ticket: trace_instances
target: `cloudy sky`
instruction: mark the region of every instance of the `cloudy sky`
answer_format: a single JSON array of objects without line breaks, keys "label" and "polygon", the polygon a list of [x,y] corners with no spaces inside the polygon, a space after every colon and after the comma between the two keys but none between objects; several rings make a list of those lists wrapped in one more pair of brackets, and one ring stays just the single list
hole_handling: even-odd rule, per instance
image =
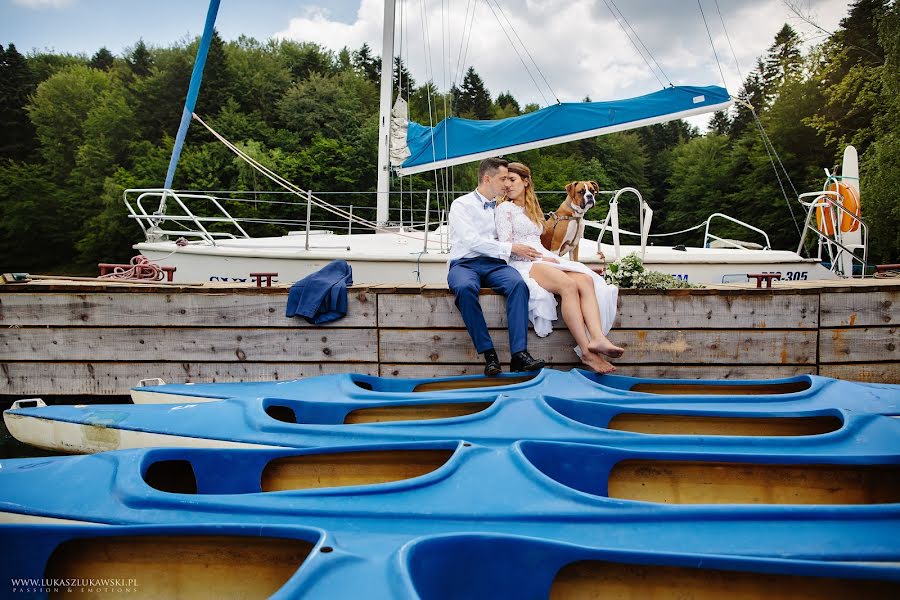
[{"label": "cloudy sky", "polygon": [[[456,66],[463,48],[466,66],[474,65],[493,95],[509,90],[523,103],[535,102],[544,106],[552,97],[519,42],[523,43],[560,101],[603,100],[639,95],[661,88],[657,78],[677,84],[721,85],[722,80],[696,0],[399,0],[396,54],[402,39],[404,57],[418,83],[430,78],[444,89],[458,77]],[[141,38],[150,45],[165,45],[200,34],[207,9],[207,0],[0,0],[0,44],[15,43],[20,52],[42,49],[91,55],[104,45],[118,55]],[[261,40],[277,36],[317,42],[336,50],[348,45],[352,50],[367,41],[379,55],[381,46],[382,0],[222,0],[216,27],[225,40],[244,34]],[[723,19],[744,77],[771,43],[776,31],[787,21],[813,43],[816,32],[793,15],[782,0],[701,0],[729,91],[737,92],[741,79],[722,27]],[[849,0],[789,0],[826,29],[832,31],[847,12]],[[608,6],[617,6],[662,69],[655,76],[613,18]],[[465,36],[467,14],[472,25]],[[516,49],[530,69],[522,66]]]}]

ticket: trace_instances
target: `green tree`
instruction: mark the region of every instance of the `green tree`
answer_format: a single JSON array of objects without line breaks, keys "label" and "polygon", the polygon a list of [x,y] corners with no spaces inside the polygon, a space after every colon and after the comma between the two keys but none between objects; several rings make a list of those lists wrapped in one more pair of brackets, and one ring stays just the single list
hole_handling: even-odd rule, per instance
[{"label": "green tree", "polygon": [[188,45],[181,45],[170,48],[157,49],[151,52],[155,66],[150,75],[134,83],[133,90],[140,134],[142,138],[154,143],[160,143],[165,135],[174,136],[179,124],[190,79],[193,63],[193,56]]},{"label": "green tree", "polygon": [[142,39],[127,53],[126,62],[134,76],[140,78],[146,77],[150,75],[153,64],[153,59],[151,53]]},{"label": "green tree", "polygon": [[799,36],[795,30],[786,23],[776,35],[773,43],[768,50],[763,77],[766,88],[771,91],[775,91],[787,82],[798,78],[801,72],[802,60],[800,45],[801,41]]},{"label": "green tree", "polygon": [[85,66],[89,63],[87,59],[84,55],[61,54],[53,54],[46,52],[32,52],[27,55],[26,59],[30,70],[33,76],[33,81],[35,85],[50,78],[53,75],[72,66],[79,65]]},{"label": "green tree", "polygon": [[415,81],[404,64],[400,56],[395,56],[393,63],[392,86],[392,90],[399,90],[403,98],[408,101],[411,93],[416,87]]},{"label": "green tree", "polygon": [[[105,178],[113,173],[118,165],[128,164],[129,160],[128,150],[136,131],[136,119],[133,108],[129,103],[127,91],[123,84],[114,81],[104,92],[99,95],[85,117],[83,125],[83,141],[77,150],[74,174],[83,190],[93,195],[100,192]],[[82,205],[93,209],[92,203],[88,202]]]},{"label": "green tree", "polygon": [[[730,127],[729,134],[732,139],[736,139],[746,132],[756,130],[756,123],[753,115],[753,111],[759,112],[764,111],[767,106],[767,89],[764,79],[765,66],[762,60],[758,60],[755,68],[747,77],[738,96],[742,101],[736,104],[736,111]],[[745,103],[749,104],[753,109],[747,107]]]},{"label": "green tree", "polygon": [[84,140],[84,126],[88,115],[100,96],[111,87],[111,79],[107,73],[82,66],[73,66],[56,74],[39,85],[33,98],[27,109],[41,145],[41,151],[49,167],[57,178],[64,178],[74,166],[78,150]]},{"label": "green tree", "polygon": [[[727,206],[723,207],[722,191],[732,189],[731,179],[727,160],[729,141],[727,137],[715,134],[709,134],[702,137],[697,137],[672,149],[671,154],[671,171],[669,183],[670,187],[665,201],[666,207],[666,230],[671,231],[687,228],[702,222],[713,212],[732,213]],[[694,233],[688,239],[696,245],[702,241],[702,234]]]},{"label": "green tree", "polygon": [[728,110],[716,111],[710,122],[709,127],[710,131],[719,135],[728,135],[731,128],[731,121]]},{"label": "green tree", "polygon": [[842,20],[839,28],[824,44],[822,69],[814,75],[823,84],[825,103],[808,122],[826,136],[826,142],[835,154],[839,154],[847,143],[852,143],[863,154],[880,132],[873,128],[873,124],[882,112],[885,105],[881,100],[884,63],[884,51],[877,31],[878,23],[883,17],[890,2],[886,0],[859,0],[851,5],[849,15]]},{"label": "green tree", "polygon": [[337,57],[338,69],[342,71],[347,71],[353,69],[351,53],[345,45],[339,52]]},{"label": "green tree", "polygon": [[[229,43],[225,49],[231,80],[230,87],[241,92],[231,96],[243,112],[247,114],[257,113],[262,118],[276,118],[276,104],[290,86],[293,75],[281,50],[281,46],[278,42],[270,41],[262,44],[251,38],[241,36],[237,41]],[[219,107],[220,112],[231,101],[230,97]]]},{"label": "green tree", "polygon": [[372,54],[371,48],[365,42],[360,48],[352,53],[352,63],[357,72],[370,82],[374,84],[378,84],[380,80],[380,58]]},{"label": "green tree", "polygon": [[[216,30],[214,30],[210,43],[202,79],[201,89],[194,112],[203,117],[211,117],[218,113],[227,100],[233,95],[234,85],[234,77],[231,70],[223,41]],[[181,92],[182,104],[187,94],[187,85]],[[191,55],[196,55],[196,49],[199,44],[199,39],[193,46]],[[193,69],[193,59],[191,65]],[[241,95],[245,91],[241,90]]]},{"label": "green tree", "polygon": [[72,242],[68,218],[64,208],[69,202],[67,191],[52,182],[52,174],[44,165],[5,161],[0,166],[0,250],[0,269],[7,271],[41,271],[56,267],[69,261],[72,254]]},{"label": "green tree", "polygon": [[870,261],[884,263],[900,263],[900,194],[900,130],[897,125],[900,121],[900,4],[895,2],[885,13],[879,24],[879,41],[885,52],[885,67],[881,70],[882,78],[883,99],[886,104],[883,114],[877,117],[876,127],[884,133],[875,140],[862,158],[861,173],[861,198],[864,221],[870,226]]},{"label": "green tree", "polygon": [[112,67],[115,61],[114,57],[110,51],[105,47],[101,47],[94,55],[89,62],[89,66],[92,68],[103,71],[109,71]]},{"label": "green tree", "polygon": [[299,82],[305,80],[314,74],[323,75],[330,75],[336,73],[338,68],[334,53],[317,44],[309,42],[298,42],[287,40],[282,40],[279,50],[292,77],[293,82]]},{"label": "green tree", "polygon": [[303,140],[308,141],[318,135],[333,138],[349,137],[354,131],[359,129],[367,117],[373,114],[373,109],[377,110],[377,92],[372,84],[351,73],[343,73],[338,75],[328,76],[314,74],[304,81],[293,85],[279,102],[278,108],[281,119],[291,131],[296,132]]},{"label": "green tree", "polygon": [[481,78],[471,65],[465,75],[455,101],[455,112],[463,117],[478,119],[490,119],[493,113],[491,97]]},{"label": "green tree", "polygon": [[0,43],[0,129],[3,133],[0,143],[0,158],[4,157],[21,160],[27,157],[35,147],[34,130],[25,109],[29,97],[34,91],[33,76],[25,59],[17,50],[14,44],[10,44],[5,50]]},{"label": "green tree", "polygon": [[499,94],[496,101],[493,118],[500,119],[521,115],[521,109],[517,100],[508,91]]}]

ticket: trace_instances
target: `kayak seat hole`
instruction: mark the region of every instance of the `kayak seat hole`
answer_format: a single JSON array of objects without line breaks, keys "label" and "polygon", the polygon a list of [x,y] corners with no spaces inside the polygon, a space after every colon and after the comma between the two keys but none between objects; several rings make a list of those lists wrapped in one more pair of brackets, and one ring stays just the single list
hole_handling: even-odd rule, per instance
[{"label": "kayak seat hole", "polygon": [[549,595],[550,600],[569,598],[657,598],[661,599],[694,598],[698,600],[710,600],[724,598],[758,599],[771,598],[773,590],[778,590],[778,598],[812,598],[831,600],[856,597],[873,598],[896,598],[900,591],[900,583],[893,581],[878,581],[795,575],[730,571],[702,568],[616,563],[601,561],[579,561],[565,566],[556,574]]},{"label": "kayak seat hole", "polygon": [[373,390],[373,386],[369,382],[359,381],[354,380],[355,385],[360,388],[368,391],[372,391]]},{"label": "kayak seat hole", "polygon": [[455,379],[430,381],[418,384],[413,388],[413,392],[429,392],[459,390],[475,388],[483,388],[507,386],[526,382],[532,379],[538,375],[538,372],[523,376],[512,376],[486,377]]},{"label": "kayak seat hole", "polygon": [[658,435],[699,435],[722,436],[804,436],[821,435],[839,430],[844,422],[836,416],[792,417],[732,417],[709,415],[685,415],[662,413],[621,413],[611,418],[607,426],[608,429]]},{"label": "kayak seat hole", "polygon": [[347,414],[344,420],[344,424],[355,424],[402,421],[411,421],[455,418],[469,415],[485,411],[493,402],[460,402],[458,403],[400,404],[392,406],[383,406],[353,410]]},{"label": "kayak seat hole", "polygon": [[638,383],[631,387],[630,391],[653,394],[676,395],[711,395],[734,396],[761,395],[778,395],[802,392],[810,388],[811,384],[806,380],[764,384],[732,384],[680,383]]},{"label": "kayak seat hole", "polygon": [[260,489],[264,492],[381,484],[415,478],[437,470],[451,458],[454,450],[381,450],[339,453],[307,454],[273,459],[267,463],[261,474]]},{"label": "kayak seat hole", "polygon": [[278,405],[267,405],[265,409],[266,414],[274,419],[282,422],[295,424],[298,423],[295,411],[290,407]]},{"label": "kayak seat hole", "polygon": [[[50,589],[47,594],[51,598],[67,598],[71,596],[110,597],[114,595],[160,598],[223,598],[264,599],[276,594],[296,572],[308,557],[315,545],[305,540],[237,535],[174,535],[98,537],[71,540],[58,545],[47,562],[43,576],[50,579],[92,580],[98,579],[134,582],[133,589],[99,590],[85,588],[73,594],[64,587]],[[119,582],[118,588],[128,587]]]},{"label": "kayak seat hole", "polygon": [[163,492],[185,494],[198,494],[198,488],[195,474],[191,462],[184,460],[165,460],[151,463],[144,474],[144,481],[151,487]]},{"label": "kayak seat hole", "polygon": [[654,460],[625,460],[613,465],[608,478],[608,496],[613,498],[669,504],[872,505],[900,502],[900,465],[771,464]]}]

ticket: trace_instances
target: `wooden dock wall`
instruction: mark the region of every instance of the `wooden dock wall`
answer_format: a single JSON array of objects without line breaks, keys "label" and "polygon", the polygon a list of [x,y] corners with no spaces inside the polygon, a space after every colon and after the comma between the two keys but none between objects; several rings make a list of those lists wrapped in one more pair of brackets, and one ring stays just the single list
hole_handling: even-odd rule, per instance
[{"label": "wooden dock wall", "polygon": [[[195,382],[285,379],[348,371],[402,377],[480,373],[482,368],[447,289],[440,286],[357,286],[351,289],[348,317],[324,328],[284,317],[287,289],[237,286],[164,286],[49,282],[0,286],[0,396],[123,395],[142,378],[160,377],[168,382]],[[620,374],[696,378],[770,378],[806,373],[877,382],[900,383],[900,282],[869,281],[835,286],[777,287],[769,291],[731,287],[661,292],[622,290],[618,317],[610,338],[626,348],[626,355],[616,362]],[[562,327],[544,339],[530,334],[530,352],[561,369],[576,365],[572,336]],[[501,360],[509,360],[503,297],[486,292],[481,300]]]}]

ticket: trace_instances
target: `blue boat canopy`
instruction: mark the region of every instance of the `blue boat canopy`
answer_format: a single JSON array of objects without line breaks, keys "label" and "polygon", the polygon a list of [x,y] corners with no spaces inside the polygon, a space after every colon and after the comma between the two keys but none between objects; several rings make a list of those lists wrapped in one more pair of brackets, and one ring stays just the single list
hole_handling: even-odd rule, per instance
[{"label": "blue boat canopy", "polygon": [[[699,87],[687,86],[673,86],[647,95],[624,100],[596,102],[562,103],[520,116],[498,120],[473,120],[451,117],[431,128],[409,121],[405,133],[395,128],[392,134],[392,163],[400,175],[409,175],[495,156],[578,140],[725,109],[733,103],[726,89],[716,86]],[[395,112],[393,124],[406,123],[406,119]],[[405,149],[401,142],[405,138]]]}]

